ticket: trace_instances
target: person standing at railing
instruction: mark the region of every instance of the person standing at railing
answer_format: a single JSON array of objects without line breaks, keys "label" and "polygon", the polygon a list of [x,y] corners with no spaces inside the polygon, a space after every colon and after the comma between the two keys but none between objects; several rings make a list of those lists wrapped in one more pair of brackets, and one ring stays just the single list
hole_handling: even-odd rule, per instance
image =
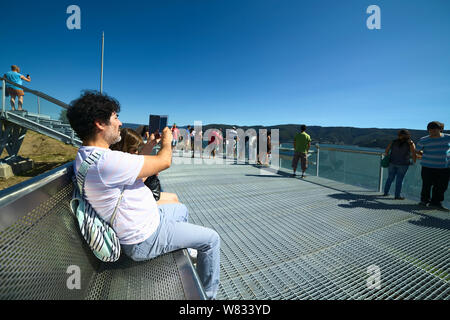
[{"label": "person standing at railing", "polygon": [[[433,121],[427,124],[427,128],[429,135],[421,138],[417,144],[418,153],[421,157],[421,161],[422,169],[421,173],[423,184],[422,183],[421,200],[419,204],[425,206],[429,204],[429,206],[447,210],[442,204],[445,192],[447,190],[450,177],[450,134],[443,134],[444,124],[437,121]],[[431,192],[432,190],[432,196],[430,201]]]},{"label": "person standing at railing", "polygon": [[[18,110],[23,112],[23,103],[24,91],[20,88],[10,84],[6,84],[6,88],[10,97],[10,102],[12,110],[15,111],[15,98],[18,97]],[[11,65],[11,71],[7,72],[4,76],[6,78],[10,81],[21,85],[23,84],[22,80],[29,82],[31,81],[30,75],[24,76],[20,73],[20,68],[15,65]]]},{"label": "person standing at railing", "polygon": [[195,130],[192,126],[189,130],[190,143],[192,155],[191,157],[194,158],[194,154],[195,138]]},{"label": "person standing at railing", "polygon": [[[232,143],[228,143],[230,144],[230,149],[232,149],[233,158],[236,158],[237,156],[237,142],[239,138],[238,137],[237,129],[234,125],[230,131],[230,136],[234,137]],[[227,146],[227,151],[228,149],[228,144]]]},{"label": "person standing at railing", "polygon": [[171,129],[172,131],[173,138],[172,145],[172,150],[174,149],[178,142],[179,136],[179,130],[176,125],[175,123],[174,123]]},{"label": "person standing at railing", "polygon": [[185,139],[187,135],[187,140],[185,142],[185,149],[186,151],[191,149],[191,138],[190,140],[191,136],[190,134],[191,128],[191,127],[189,124],[186,129],[186,132]]},{"label": "person standing at railing", "polygon": [[302,174],[301,178],[304,178],[304,174],[308,166],[308,162],[307,158],[308,154],[311,144],[311,140],[310,136],[306,132],[306,125],[300,125],[301,132],[296,134],[294,138],[294,156],[292,161],[293,175],[291,176],[295,177],[299,159],[300,159],[301,163]]},{"label": "person standing at railing", "polygon": [[405,198],[401,196],[401,192],[403,181],[412,159],[415,164],[416,158],[415,146],[411,138],[409,131],[404,129],[398,131],[398,138],[390,143],[385,150],[385,156],[390,154],[388,170],[389,174],[384,187],[384,196],[388,195],[392,183],[396,178],[395,199],[400,200],[404,200]]},{"label": "person standing at railing", "polygon": [[271,151],[271,133],[272,132],[268,131],[267,136],[267,147],[266,152],[263,156],[263,158],[261,162],[263,164],[266,166],[269,166],[269,163]]},{"label": "person standing at railing", "polygon": [[209,136],[209,140],[208,145],[213,145],[214,148],[213,148],[209,157],[210,159],[211,154],[213,155],[213,159],[215,159],[216,151],[220,150],[219,145],[222,144],[223,144],[223,140],[221,132],[223,131],[214,129],[210,132]]}]

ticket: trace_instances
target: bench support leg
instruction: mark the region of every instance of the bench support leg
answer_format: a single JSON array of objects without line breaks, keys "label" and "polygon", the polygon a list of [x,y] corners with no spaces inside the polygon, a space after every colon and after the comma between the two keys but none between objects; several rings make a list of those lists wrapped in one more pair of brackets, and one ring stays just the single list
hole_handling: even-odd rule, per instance
[{"label": "bench support leg", "polygon": [[16,162],[24,159],[17,155],[19,151],[24,139],[27,129],[25,128],[5,120],[0,120],[0,156],[3,152],[5,148],[8,154],[9,155],[0,160],[0,162],[7,163]]}]

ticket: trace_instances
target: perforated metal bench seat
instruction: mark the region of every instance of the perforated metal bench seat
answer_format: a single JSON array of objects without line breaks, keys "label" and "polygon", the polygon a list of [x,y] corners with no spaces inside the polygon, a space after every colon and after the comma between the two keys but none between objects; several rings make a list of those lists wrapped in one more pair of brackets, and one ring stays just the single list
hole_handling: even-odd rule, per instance
[{"label": "perforated metal bench seat", "polygon": [[0,299],[147,299],[162,300],[205,299],[205,294],[186,250],[179,250],[146,262],[135,262],[123,255],[117,263],[102,263],[94,257],[81,237],[69,208],[69,202],[74,188],[71,182],[72,168],[71,163],[47,173],[6,190],[0,191]]}]

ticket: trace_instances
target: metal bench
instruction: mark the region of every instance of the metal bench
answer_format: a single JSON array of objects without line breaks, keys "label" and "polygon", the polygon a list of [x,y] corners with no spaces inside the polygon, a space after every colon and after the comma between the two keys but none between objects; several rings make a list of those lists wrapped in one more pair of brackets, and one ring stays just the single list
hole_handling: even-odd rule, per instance
[{"label": "metal bench", "polygon": [[[103,263],[95,258],[81,236],[69,206],[73,190],[71,179],[73,173],[72,162],[61,167],[0,192],[0,299],[103,299],[204,300],[205,294],[196,272],[189,257],[186,249],[175,251],[146,262],[135,262],[123,255],[116,263]],[[78,286],[70,285],[75,276],[79,276]]]}]

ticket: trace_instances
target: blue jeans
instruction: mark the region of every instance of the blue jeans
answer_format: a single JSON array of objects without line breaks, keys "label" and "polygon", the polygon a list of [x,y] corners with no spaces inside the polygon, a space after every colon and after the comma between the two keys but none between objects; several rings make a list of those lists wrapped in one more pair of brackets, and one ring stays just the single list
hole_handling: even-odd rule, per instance
[{"label": "blue jeans", "polygon": [[122,245],[123,252],[134,261],[143,261],[152,259],[160,255],[183,248],[192,248],[197,250],[197,272],[204,288],[207,296],[210,300],[216,298],[219,284],[220,268],[220,237],[214,230],[200,226],[188,223],[188,210],[186,206],[179,203],[173,204],[166,204],[158,206],[160,213],[160,223],[156,231],[146,240],[138,244],[130,245]]},{"label": "blue jeans", "polygon": [[399,198],[401,193],[402,185],[404,177],[409,167],[408,165],[397,165],[390,163],[388,168],[389,172],[388,177],[386,181],[384,190],[384,194],[388,194],[392,183],[396,176],[395,197],[395,198]]}]

